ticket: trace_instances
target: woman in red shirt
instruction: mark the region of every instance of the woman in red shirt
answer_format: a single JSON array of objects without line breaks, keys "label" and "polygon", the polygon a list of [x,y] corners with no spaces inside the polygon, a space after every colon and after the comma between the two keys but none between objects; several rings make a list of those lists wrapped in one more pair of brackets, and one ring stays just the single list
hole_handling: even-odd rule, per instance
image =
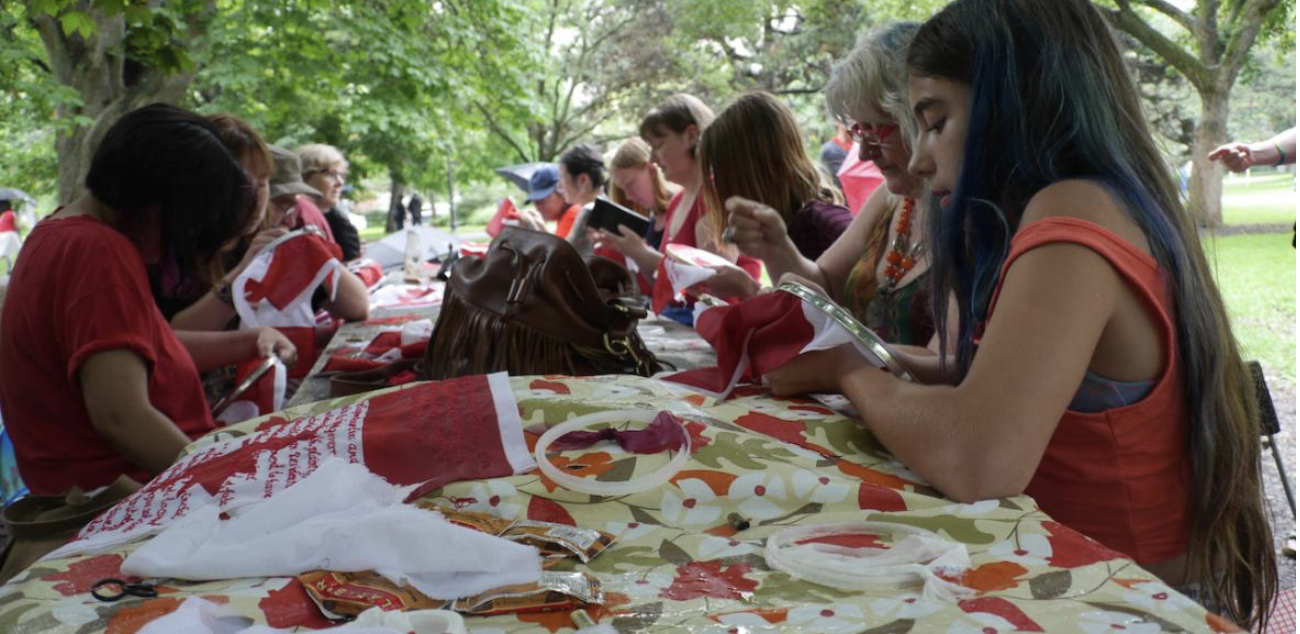
[{"label": "woman in red shirt", "polygon": [[909,100],[920,131],[909,169],[927,180],[938,203],[929,223],[935,310],[942,339],[949,332],[944,323],[956,319],[955,358],[940,366],[947,379],[928,385],[901,382],[868,366],[852,350],[838,349],[803,356],[768,376],[777,394],[841,390],[858,409],[869,428],[894,455],[951,498],[965,502],[1027,493],[1053,518],[1134,560],[1186,594],[1242,624],[1258,625],[1277,588],[1277,569],[1260,489],[1260,429],[1253,388],[1194,227],[1149,129],[1124,54],[1101,12],[1087,0],[957,0],[921,26],[908,51]]},{"label": "woman in red shirt", "polygon": [[[261,183],[255,182],[220,140],[210,122],[196,113],[157,103],[126,114],[107,133],[94,154],[85,183],[87,192],[34,227],[14,268],[0,321],[0,400],[22,478],[34,494],[57,495],[75,486],[86,491],[109,484],[124,474],[143,483],[169,466],[186,444],[214,428],[193,359],[156,307],[145,265],[162,261],[175,262],[182,276],[198,279],[210,276],[224,246],[250,226],[263,200]],[[266,342],[249,339],[258,353]]]}]

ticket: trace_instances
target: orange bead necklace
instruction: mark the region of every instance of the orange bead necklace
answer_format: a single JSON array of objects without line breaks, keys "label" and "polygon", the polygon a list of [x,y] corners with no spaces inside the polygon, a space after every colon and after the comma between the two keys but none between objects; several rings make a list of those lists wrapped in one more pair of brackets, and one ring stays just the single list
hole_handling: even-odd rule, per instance
[{"label": "orange bead necklace", "polygon": [[905,198],[897,226],[897,233],[890,251],[886,257],[887,265],[885,271],[885,280],[882,285],[883,290],[889,291],[896,286],[907,273],[915,267],[917,261],[924,249],[924,241],[918,241],[914,244],[909,244],[912,216],[915,206],[915,200],[911,198]]}]

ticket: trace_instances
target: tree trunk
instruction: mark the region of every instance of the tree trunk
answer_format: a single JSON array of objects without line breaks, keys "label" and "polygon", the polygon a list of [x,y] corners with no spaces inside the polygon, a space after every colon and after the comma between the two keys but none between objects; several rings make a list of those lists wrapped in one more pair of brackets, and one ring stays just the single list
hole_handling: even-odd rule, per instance
[{"label": "tree trunk", "polygon": [[403,205],[399,214],[398,209],[404,196],[405,188],[405,184],[399,175],[394,172],[390,172],[391,182],[391,188],[390,203],[386,213],[386,233],[391,233],[400,229],[404,226],[405,214],[405,208]]},{"label": "tree trunk", "polygon": [[1207,157],[1212,150],[1228,141],[1227,126],[1229,111],[1230,87],[1212,91],[1202,91],[1200,95],[1202,110],[1195,129],[1194,143],[1191,149],[1193,166],[1189,185],[1188,210],[1197,225],[1203,227],[1218,227],[1223,224],[1222,213],[1223,168],[1219,163],[1209,161]]},{"label": "tree trunk", "polygon": [[455,164],[454,157],[449,155],[447,161],[447,176],[450,231],[455,232],[457,228],[457,212],[455,198]]},{"label": "tree trunk", "polygon": [[90,121],[57,136],[55,143],[59,166],[58,183],[58,204],[68,204],[83,192],[86,173],[95,150],[108,129],[125,113],[153,102],[179,102],[193,78],[191,73],[168,74],[156,69],[145,68],[124,58],[126,27],[123,14],[107,15],[84,0],[72,7],[86,12],[96,21],[96,33],[87,39],[77,34],[65,35],[57,19],[47,15],[34,18],[31,23],[41,36],[55,79],[61,84],[74,88],[83,100],[81,106],[59,105],[55,115],[64,120],[84,117]]}]

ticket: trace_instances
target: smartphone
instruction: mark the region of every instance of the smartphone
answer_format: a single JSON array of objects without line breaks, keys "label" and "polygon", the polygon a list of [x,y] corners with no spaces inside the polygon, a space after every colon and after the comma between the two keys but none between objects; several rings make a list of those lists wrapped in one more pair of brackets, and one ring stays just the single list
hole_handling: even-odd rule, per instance
[{"label": "smartphone", "polygon": [[619,226],[627,226],[634,234],[643,236],[651,226],[651,220],[643,215],[603,198],[597,198],[587,220],[587,227],[595,229],[602,229],[612,234],[619,235]]}]

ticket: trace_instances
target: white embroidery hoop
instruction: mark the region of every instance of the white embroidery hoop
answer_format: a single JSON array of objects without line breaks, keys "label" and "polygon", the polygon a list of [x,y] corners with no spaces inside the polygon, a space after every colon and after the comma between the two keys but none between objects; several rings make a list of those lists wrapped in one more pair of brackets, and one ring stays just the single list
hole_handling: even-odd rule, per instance
[{"label": "white embroidery hoop", "polygon": [[547,430],[537,442],[534,452],[536,462],[541,472],[554,483],[576,492],[608,497],[634,494],[654,489],[666,483],[683,468],[691,453],[690,435],[684,426],[680,426],[684,441],[671,460],[665,465],[651,474],[623,482],[601,482],[569,475],[554,466],[546,457],[547,450],[556,439],[567,433],[597,424],[626,422],[651,424],[660,412],[648,410],[627,410],[599,412],[576,417]]},{"label": "white embroidery hoop", "polygon": [[[970,566],[969,556],[963,544],[949,541],[926,529],[894,522],[837,522],[789,527],[772,535],[767,540],[764,557],[768,567],[816,584],[848,590],[890,594],[904,588],[922,586],[924,596],[929,599],[950,601],[972,595],[972,590],[938,577],[935,571],[960,572]],[[882,533],[918,537],[929,542],[898,549],[899,543],[878,553],[868,554],[856,549],[824,544],[798,545],[800,541],[823,536],[854,534],[878,534]]]}]

